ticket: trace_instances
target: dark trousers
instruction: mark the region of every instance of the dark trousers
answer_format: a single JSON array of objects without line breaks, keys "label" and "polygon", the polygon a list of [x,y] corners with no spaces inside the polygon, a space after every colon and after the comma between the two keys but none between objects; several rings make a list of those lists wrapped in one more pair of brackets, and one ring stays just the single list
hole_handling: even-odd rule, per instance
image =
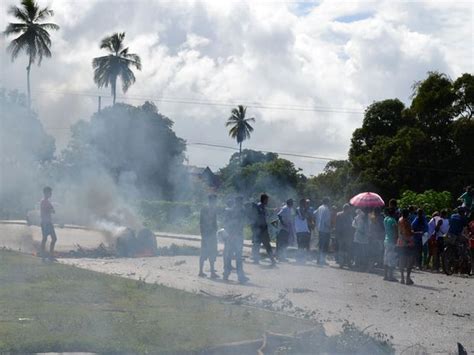
[{"label": "dark trousers", "polygon": [[318,263],[325,263],[326,254],[327,254],[329,248],[330,234],[329,232],[319,232],[319,238],[318,245],[319,249],[318,256]]},{"label": "dark trousers", "polygon": [[310,250],[310,246],[311,234],[310,232],[305,232],[301,233],[296,233],[298,250],[297,257],[300,261],[301,260],[305,259],[306,255],[308,254]]},{"label": "dark trousers", "polygon": [[422,260],[423,262],[423,251],[422,236],[418,234],[417,233],[414,237],[415,248],[414,265],[415,266],[421,268],[423,265]]},{"label": "dark trousers", "polygon": [[286,250],[288,246],[289,242],[289,232],[283,229],[281,230],[280,230],[277,236],[276,247],[276,253],[278,257],[283,259],[286,258]]},{"label": "dark trousers", "polygon": [[339,234],[337,235],[336,236],[336,262],[342,266],[343,265],[350,265],[351,263],[351,251],[352,243],[351,236]]},{"label": "dark trousers", "polygon": [[359,270],[366,270],[368,266],[368,244],[358,243],[354,242],[354,257],[355,267]]},{"label": "dark trousers", "polygon": [[433,266],[435,270],[439,270],[441,266],[441,258],[443,254],[444,248],[444,239],[442,238],[438,238],[437,241],[437,245],[435,250],[435,254],[433,256]]},{"label": "dark trousers", "polygon": [[244,276],[243,267],[242,257],[243,243],[243,237],[234,237],[226,240],[225,243],[223,255],[224,265],[224,276],[228,276],[231,272],[232,268],[232,260],[235,259],[236,261],[236,269],[238,277],[240,278]]},{"label": "dark trousers", "polygon": [[254,233],[253,239],[252,254],[254,261],[256,262],[260,260],[260,253],[259,255],[261,245],[263,244],[270,259],[273,260],[273,253],[272,248],[270,242],[270,237],[268,231],[268,227],[266,226],[264,227],[259,227],[255,228]]}]

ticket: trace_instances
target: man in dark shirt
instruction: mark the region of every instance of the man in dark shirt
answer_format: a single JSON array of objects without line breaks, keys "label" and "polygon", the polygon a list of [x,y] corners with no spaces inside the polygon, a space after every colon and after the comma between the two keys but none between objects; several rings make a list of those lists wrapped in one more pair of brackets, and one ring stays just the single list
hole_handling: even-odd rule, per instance
[{"label": "man in dark shirt", "polygon": [[337,256],[337,260],[340,266],[341,267],[346,266],[350,267],[352,263],[351,261],[352,241],[354,233],[354,230],[352,226],[352,216],[350,212],[350,205],[344,204],[342,212],[338,212],[336,216],[335,233],[338,250]]},{"label": "man in dark shirt", "polygon": [[249,280],[245,275],[243,269],[242,255],[243,247],[243,238],[244,240],[243,232],[245,221],[245,212],[243,204],[243,198],[239,196],[235,198],[233,205],[225,210],[225,228],[227,236],[226,236],[224,252],[224,280],[228,280],[232,267],[231,262],[234,257],[236,261],[236,269],[239,282],[243,283]]},{"label": "man in dark shirt", "polygon": [[466,214],[466,210],[464,207],[460,207],[457,209],[457,213],[452,214],[449,221],[449,229],[448,233],[450,236],[459,237],[462,235],[464,229],[467,225],[468,221],[465,215]]},{"label": "man in dark shirt", "polygon": [[211,278],[217,278],[219,277],[216,272],[214,266],[218,251],[217,250],[217,214],[216,205],[217,197],[214,195],[209,195],[209,205],[205,206],[201,209],[200,218],[201,246],[201,252],[199,266],[199,277],[206,277],[207,275],[203,272],[204,262],[208,259],[210,264]]},{"label": "man in dark shirt", "polygon": [[252,252],[254,263],[259,263],[260,256],[259,253],[261,244],[263,244],[271,261],[272,264],[275,264],[275,260],[273,254],[272,248],[270,242],[270,238],[268,230],[267,219],[267,212],[266,207],[268,203],[269,199],[268,195],[262,194],[260,197],[260,202],[256,206],[256,217],[254,222],[252,226],[253,236],[253,241]]}]

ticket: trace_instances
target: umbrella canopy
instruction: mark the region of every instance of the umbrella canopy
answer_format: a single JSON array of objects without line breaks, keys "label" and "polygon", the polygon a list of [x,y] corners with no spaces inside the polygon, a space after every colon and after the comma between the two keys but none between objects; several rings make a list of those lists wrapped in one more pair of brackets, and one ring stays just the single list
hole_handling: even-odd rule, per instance
[{"label": "umbrella canopy", "polygon": [[381,207],[385,205],[385,203],[381,197],[377,194],[372,192],[364,192],[355,196],[350,200],[350,204],[357,207],[363,207],[370,208]]}]

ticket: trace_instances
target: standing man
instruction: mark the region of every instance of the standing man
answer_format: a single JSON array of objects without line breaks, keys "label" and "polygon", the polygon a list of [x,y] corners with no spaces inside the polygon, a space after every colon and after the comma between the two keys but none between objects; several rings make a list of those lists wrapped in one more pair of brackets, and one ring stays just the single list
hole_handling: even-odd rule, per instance
[{"label": "standing man", "polygon": [[322,204],[314,213],[316,229],[318,230],[319,237],[319,241],[318,245],[319,247],[319,251],[317,259],[319,265],[326,265],[326,255],[328,251],[330,238],[331,226],[331,210],[329,206],[329,198],[325,197],[322,202]]},{"label": "standing man", "polygon": [[[409,218],[409,209],[402,209],[402,215],[398,222],[398,236],[397,245],[399,249],[399,266],[401,274],[401,278],[400,283],[408,285],[413,285],[414,283],[411,278],[411,274],[414,263],[414,260],[416,252],[415,246],[414,235]],[[406,280],[404,273],[406,270]]]},{"label": "standing man", "polygon": [[309,225],[310,221],[310,213],[307,204],[306,200],[304,198],[300,200],[298,209],[297,209],[295,217],[295,226],[297,241],[298,251],[297,256],[297,260],[304,263],[310,251],[311,233]]},{"label": "standing man", "polygon": [[217,250],[217,214],[216,205],[217,199],[216,195],[209,195],[209,204],[201,209],[200,216],[201,247],[201,252],[199,264],[199,277],[206,277],[207,275],[203,272],[204,262],[208,259],[210,264],[211,278],[217,278],[219,277],[216,272],[214,266],[218,251]]},{"label": "standing man", "polygon": [[280,222],[281,228],[277,236],[277,242],[276,251],[279,261],[286,261],[286,251],[290,240],[294,238],[294,229],[293,206],[294,204],[293,199],[288,199],[285,204],[278,213],[278,217]]},{"label": "standing man", "polygon": [[223,278],[227,281],[232,269],[232,259],[235,258],[236,262],[236,267],[239,283],[244,283],[249,280],[245,275],[243,268],[242,256],[244,236],[243,232],[245,223],[245,213],[242,196],[236,197],[232,206],[226,209],[225,229],[228,234],[224,251],[224,271]]},{"label": "standing man", "polygon": [[336,216],[335,234],[338,247],[337,261],[341,267],[346,266],[350,267],[352,263],[351,258],[352,243],[353,239],[354,231],[352,225],[352,217],[350,211],[350,204],[344,204],[342,212],[338,212]]},{"label": "standing man", "polygon": [[41,230],[42,231],[41,254],[42,259],[45,260],[46,256],[46,252],[45,249],[48,236],[51,236],[50,248],[48,257],[50,260],[54,260],[54,249],[57,239],[53,223],[52,222],[52,216],[55,212],[54,208],[49,199],[52,197],[52,188],[48,186],[43,189],[43,198],[40,203]]},{"label": "standing man", "polygon": [[396,247],[398,236],[398,222],[395,218],[395,210],[393,207],[387,209],[386,213],[386,217],[384,219],[385,238],[384,241],[384,280],[395,282],[399,282],[394,276],[394,270],[397,265],[398,261],[398,257]]},{"label": "standing man", "polygon": [[263,192],[260,197],[260,202],[256,205],[255,210],[256,216],[254,224],[252,229],[254,234],[252,251],[254,263],[258,264],[260,259],[259,251],[262,243],[263,244],[271,261],[272,265],[276,263],[273,254],[272,248],[270,242],[270,237],[268,229],[267,220],[267,207],[269,200],[269,196]]},{"label": "standing man", "polygon": [[428,245],[424,248],[423,239],[423,235],[428,232],[428,224],[425,217],[424,213],[422,209],[417,209],[416,216],[412,222],[411,220],[411,227],[414,232],[415,254],[416,252],[414,261],[415,265],[421,270],[425,265],[425,257],[427,257]]}]

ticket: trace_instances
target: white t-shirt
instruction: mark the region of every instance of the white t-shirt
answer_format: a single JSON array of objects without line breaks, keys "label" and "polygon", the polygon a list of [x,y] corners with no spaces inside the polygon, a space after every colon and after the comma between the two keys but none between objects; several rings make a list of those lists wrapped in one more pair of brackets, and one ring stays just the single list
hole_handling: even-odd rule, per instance
[{"label": "white t-shirt", "polygon": [[299,210],[297,210],[297,212],[295,216],[295,229],[296,233],[308,233],[310,232],[308,224],[308,220],[307,220],[306,216],[302,216],[299,212]]}]

